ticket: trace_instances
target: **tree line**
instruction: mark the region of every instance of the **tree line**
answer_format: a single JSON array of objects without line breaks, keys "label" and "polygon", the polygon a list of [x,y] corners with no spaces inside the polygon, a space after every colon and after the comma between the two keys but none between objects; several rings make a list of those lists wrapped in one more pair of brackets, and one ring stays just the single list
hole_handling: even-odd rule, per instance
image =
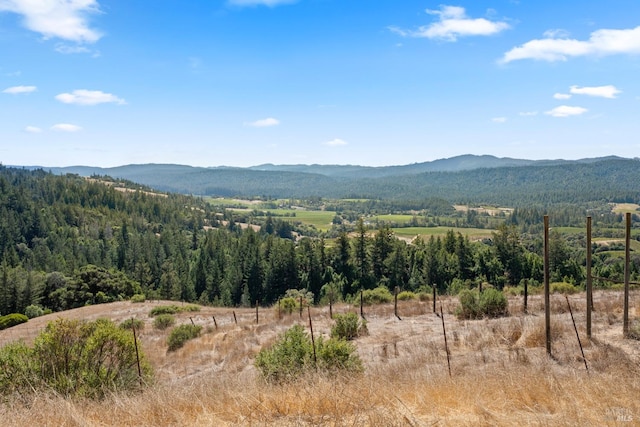
[{"label": "tree line", "polygon": [[[213,209],[200,198],[174,194],[156,194],[131,182],[81,178],[77,175],[57,176],[40,171],[28,171],[0,166],[0,313],[23,312],[29,305],[39,305],[54,311],[128,298],[138,293],[150,297],[231,306],[245,306],[274,303],[291,288],[313,293],[316,304],[329,295],[347,300],[361,290],[383,286],[418,291],[435,286],[440,293],[452,292],[486,283],[496,287],[517,286],[525,280],[533,284],[542,281],[542,237],[524,235],[516,224],[503,223],[493,234],[491,239],[477,242],[451,230],[444,237],[432,237],[409,242],[396,238],[387,224],[373,228],[359,217],[353,230],[341,230],[335,239],[297,237],[285,220],[269,218],[263,227],[256,229],[235,222],[232,212]],[[551,272],[553,280],[580,284],[584,279],[584,251],[579,240],[568,240],[557,232],[552,232]],[[596,273],[602,277],[622,277],[621,259],[608,252],[595,252]],[[634,257],[632,277],[638,277],[640,261]]]}]

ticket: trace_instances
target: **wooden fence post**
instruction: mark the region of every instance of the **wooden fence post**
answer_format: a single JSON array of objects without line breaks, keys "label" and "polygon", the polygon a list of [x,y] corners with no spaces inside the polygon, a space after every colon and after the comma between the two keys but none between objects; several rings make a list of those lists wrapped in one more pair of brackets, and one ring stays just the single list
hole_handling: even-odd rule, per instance
[{"label": "wooden fence post", "polygon": [[259,300],[257,300],[256,303],[256,324],[259,324]]},{"label": "wooden fence post", "polygon": [[218,327],[217,323],[215,317],[215,316],[212,316],[213,321],[214,321],[215,328],[217,331]]},{"label": "wooden fence post", "polygon": [[314,362],[314,366],[315,366],[317,370],[317,359],[315,341],[313,329],[312,320],[310,312],[310,306],[308,306],[308,313],[309,323],[311,335],[313,351]]},{"label": "wooden fence post", "polygon": [[570,303],[567,295],[565,295],[565,296],[569,310],[574,328],[579,346],[581,351],[581,353],[587,372],[589,372],[589,369],[587,363],[586,357],[585,357],[583,349],[577,328],[574,318],[571,305]]},{"label": "wooden fence post", "polygon": [[440,315],[442,323],[444,339],[445,343],[445,347],[447,359],[449,376],[451,377],[452,376],[451,371],[450,360],[450,356],[447,339],[445,324],[442,306],[442,302],[440,305]]},{"label": "wooden fence post", "polygon": [[360,314],[363,319],[365,319],[364,313],[363,310],[363,290],[361,290],[360,295]]},{"label": "wooden fence post", "polygon": [[399,288],[397,285],[394,290],[394,313],[398,320],[402,320],[398,314],[398,296]]},{"label": "wooden fence post", "polygon": [[593,305],[592,282],[591,266],[592,262],[592,216],[587,216],[587,230],[586,253],[586,302],[587,306],[586,317],[586,327],[587,337],[591,340],[592,334],[592,311]]},{"label": "wooden fence post", "polygon": [[236,325],[238,324],[236,315],[235,311],[231,312],[233,313],[234,321]]},{"label": "wooden fence post", "polygon": [[300,318],[302,318],[303,304],[303,299],[301,295],[299,298],[299,314]]},{"label": "wooden fence post", "polygon": [[141,370],[140,360],[136,332],[134,318],[132,318],[132,329],[133,333],[134,343],[136,354],[137,367],[138,371],[140,385],[142,386],[143,384],[143,380]]},{"label": "wooden fence post", "polygon": [[625,250],[624,279],[624,300],[623,323],[623,338],[629,338],[629,296],[630,262],[630,240],[631,218],[631,213],[627,211],[626,216]]},{"label": "wooden fence post", "polygon": [[549,216],[545,214],[544,219],[544,290],[545,312],[545,325],[546,347],[547,355],[552,356],[551,347],[551,340],[550,297],[549,256]]}]

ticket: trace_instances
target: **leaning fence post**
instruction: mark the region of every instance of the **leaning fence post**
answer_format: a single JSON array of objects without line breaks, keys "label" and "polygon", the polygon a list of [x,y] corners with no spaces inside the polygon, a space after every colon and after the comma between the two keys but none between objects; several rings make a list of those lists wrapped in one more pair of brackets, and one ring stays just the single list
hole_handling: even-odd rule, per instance
[{"label": "leaning fence post", "polygon": [[587,363],[586,357],[585,357],[583,349],[577,328],[574,318],[570,302],[567,295],[565,295],[565,296],[569,310],[573,324],[577,339],[581,352],[582,356],[587,372],[589,372],[589,369]]},{"label": "leaning fence post", "polygon": [[317,359],[315,342],[313,329],[312,320],[310,312],[310,306],[307,306],[308,310],[308,314],[310,330],[311,334],[312,344],[313,349],[314,365],[317,370]]},{"label": "leaning fence post", "polygon": [[193,326],[196,326],[194,322],[192,317],[189,317],[190,320]]},{"label": "leaning fence post", "polygon": [[398,314],[398,293],[399,289],[398,286],[396,286],[394,292],[394,313],[398,320],[402,320]]},{"label": "leaning fence post", "polygon": [[236,314],[234,310],[233,313],[234,321],[236,325],[238,324]]},{"label": "leaning fence post", "polygon": [[215,316],[212,316],[214,323],[216,331],[218,328],[217,322],[216,321]]},{"label": "leaning fence post", "polygon": [[136,332],[134,318],[132,318],[132,329],[133,333],[134,343],[136,354],[137,367],[138,371],[140,385],[142,386],[143,384],[143,380],[141,370],[140,360],[138,346]]},{"label": "leaning fence post", "polygon": [[443,330],[444,339],[445,343],[445,347],[447,359],[449,376],[451,377],[452,376],[451,371],[450,360],[450,356],[447,339],[446,331],[443,312],[442,305],[442,303],[440,303],[440,312]]}]

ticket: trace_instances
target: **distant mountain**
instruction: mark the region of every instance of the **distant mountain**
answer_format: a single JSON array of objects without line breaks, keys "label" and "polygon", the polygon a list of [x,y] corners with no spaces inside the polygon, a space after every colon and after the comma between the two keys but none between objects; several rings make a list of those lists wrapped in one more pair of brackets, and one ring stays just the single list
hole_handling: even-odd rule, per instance
[{"label": "distant mountain", "polygon": [[328,198],[364,198],[402,200],[417,200],[436,197],[459,203],[472,203],[477,202],[513,205],[535,202],[542,204],[598,200],[622,200],[637,201],[640,196],[640,160],[614,157],[573,160],[545,160],[537,161],[485,156],[466,155],[451,158],[402,166],[374,167],[331,165],[263,165],[247,168],[218,167],[206,168],[167,164],[148,164],[103,168],[80,166],[60,168],[41,168],[57,174],[73,173],[84,176],[105,175],[129,180],[163,191],[197,195],[283,198],[323,197]]}]

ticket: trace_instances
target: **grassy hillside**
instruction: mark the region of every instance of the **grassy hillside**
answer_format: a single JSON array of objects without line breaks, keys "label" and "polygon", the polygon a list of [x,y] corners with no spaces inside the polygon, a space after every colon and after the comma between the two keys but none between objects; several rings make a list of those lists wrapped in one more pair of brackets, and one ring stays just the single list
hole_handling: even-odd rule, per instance
[{"label": "grassy hillside", "polygon": [[[393,305],[364,307],[369,335],[354,341],[366,368],[362,376],[326,376],[319,373],[285,385],[266,384],[252,365],[256,352],[272,343],[277,335],[296,323],[309,324],[296,313],[278,321],[274,308],[260,310],[259,324],[255,323],[255,310],[235,309],[238,325],[234,323],[232,309],[202,308],[200,312],[178,314],[178,324],[194,323],[204,326],[206,332],[176,352],[166,352],[166,332],[153,329],[150,308],[169,302],[135,304],[122,302],[75,309],[54,316],[88,319],[108,317],[118,322],[134,317],[146,323],[140,335],[141,347],[156,370],[156,383],[139,394],[114,394],[100,401],[62,398],[44,391],[29,395],[6,397],[0,408],[4,426],[36,425],[105,426],[135,425],[174,426],[276,425],[280,426],[355,425],[371,426],[420,425],[490,426],[541,425],[617,425],[624,420],[631,426],[640,415],[639,393],[640,341],[621,339],[621,294],[616,292],[596,292],[593,337],[589,342],[584,332],[584,294],[570,297],[590,371],[586,373],[564,297],[552,295],[553,359],[546,357],[541,295],[529,300],[530,315],[522,315],[520,298],[509,299],[511,316],[492,320],[458,321],[453,314],[458,302],[451,298],[442,299],[452,368],[449,377],[441,320],[431,312],[431,302],[406,301],[398,306],[402,321],[393,316]],[[0,344],[19,339],[29,340],[51,317],[42,317],[0,333]],[[331,324],[326,308],[311,308],[315,336],[328,335]],[[640,315],[637,292],[631,297],[633,316]],[[335,313],[358,309],[350,305],[334,307]]]}]

